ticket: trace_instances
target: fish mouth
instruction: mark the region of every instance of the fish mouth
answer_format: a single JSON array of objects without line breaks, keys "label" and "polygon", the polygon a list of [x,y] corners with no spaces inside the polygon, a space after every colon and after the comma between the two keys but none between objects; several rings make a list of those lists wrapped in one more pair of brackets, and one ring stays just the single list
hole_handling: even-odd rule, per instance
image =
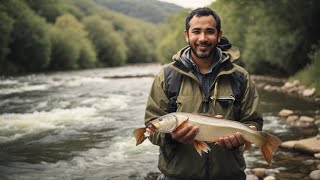
[{"label": "fish mouth", "polygon": [[159,124],[154,122],[151,122],[147,124],[146,127],[152,131],[152,132],[158,129],[159,128]]}]

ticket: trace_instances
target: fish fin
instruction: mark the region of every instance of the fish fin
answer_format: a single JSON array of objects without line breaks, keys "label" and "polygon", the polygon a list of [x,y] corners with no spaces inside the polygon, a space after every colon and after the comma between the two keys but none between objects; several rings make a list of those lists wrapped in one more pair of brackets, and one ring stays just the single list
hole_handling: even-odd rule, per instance
[{"label": "fish fin", "polygon": [[194,146],[199,155],[202,156],[202,151],[208,153],[211,149],[208,145],[208,144],[203,141],[194,140]]},{"label": "fish fin", "polygon": [[182,122],[182,123],[177,126],[175,130],[179,130],[183,128],[186,123],[188,122],[189,118],[187,118],[187,119]]},{"label": "fish fin", "polygon": [[244,151],[247,151],[245,150],[250,151],[252,150],[252,143],[249,141],[245,141],[244,147]]},{"label": "fish fin", "polygon": [[281,143],[281,140],[277,137],[273,135],[266,133],[261,132],[263,137],[264,137],[264,142],[261,144],[263,144],[260,148],[263,158],[269,163],[267,164],[271,164],[272,160],[272,156],[273,154]]},{"label": "fish fin", "polygon": [[139,129],[134,130],[133,134],[134,134],[136,141],[136,146],[140,144],[146,139],[145,135],[146,131],[146,128],[137,128]]}]

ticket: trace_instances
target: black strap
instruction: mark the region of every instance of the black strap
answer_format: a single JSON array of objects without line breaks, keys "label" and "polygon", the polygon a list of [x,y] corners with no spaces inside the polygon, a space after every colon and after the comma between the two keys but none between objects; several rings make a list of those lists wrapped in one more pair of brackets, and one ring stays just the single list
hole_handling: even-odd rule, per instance
[{"label": "black strap", "polygon": [[169,113],[174,112],[176,112],[177,108],[177,97],[179,93],[183,75],[177,71],[174,70],[168,66],[166,66],[165,68],[164,66],[164,71],[165,89],[165,93],[168,99],[169,99],[168,110]]}]

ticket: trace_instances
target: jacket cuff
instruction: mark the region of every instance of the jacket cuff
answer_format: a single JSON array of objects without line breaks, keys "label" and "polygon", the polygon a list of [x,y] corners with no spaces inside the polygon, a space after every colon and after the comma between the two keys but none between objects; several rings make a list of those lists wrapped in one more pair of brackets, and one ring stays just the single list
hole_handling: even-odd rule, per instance
[{"label": "jacket cuff", "polygon": [[174,140],[173,138],[172,140],[172,137],[170,133],[165,133],[165,138],[164,139],[166,143],[174,145],[172,144],[178,144],[179,142]]}]

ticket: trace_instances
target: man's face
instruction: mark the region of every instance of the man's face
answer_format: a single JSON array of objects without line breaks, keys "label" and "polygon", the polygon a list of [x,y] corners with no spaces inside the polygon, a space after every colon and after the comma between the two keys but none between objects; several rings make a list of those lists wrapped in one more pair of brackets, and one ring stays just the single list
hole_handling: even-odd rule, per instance
[{"label": "man's face", "polygon": [[212,59],[209,57],[212,57],[215,50],[215,48],[220,39],[222,33],[217,31],[216,26],[216,22],[213,16],[209,15],[211,16],[204,16],[198,17],[194,16],[190,21],[190,27],[188,31],[185,31],[184,35],[187,42],[191,47],[192,52],[192,57],[206,60],[207,59]]}]

